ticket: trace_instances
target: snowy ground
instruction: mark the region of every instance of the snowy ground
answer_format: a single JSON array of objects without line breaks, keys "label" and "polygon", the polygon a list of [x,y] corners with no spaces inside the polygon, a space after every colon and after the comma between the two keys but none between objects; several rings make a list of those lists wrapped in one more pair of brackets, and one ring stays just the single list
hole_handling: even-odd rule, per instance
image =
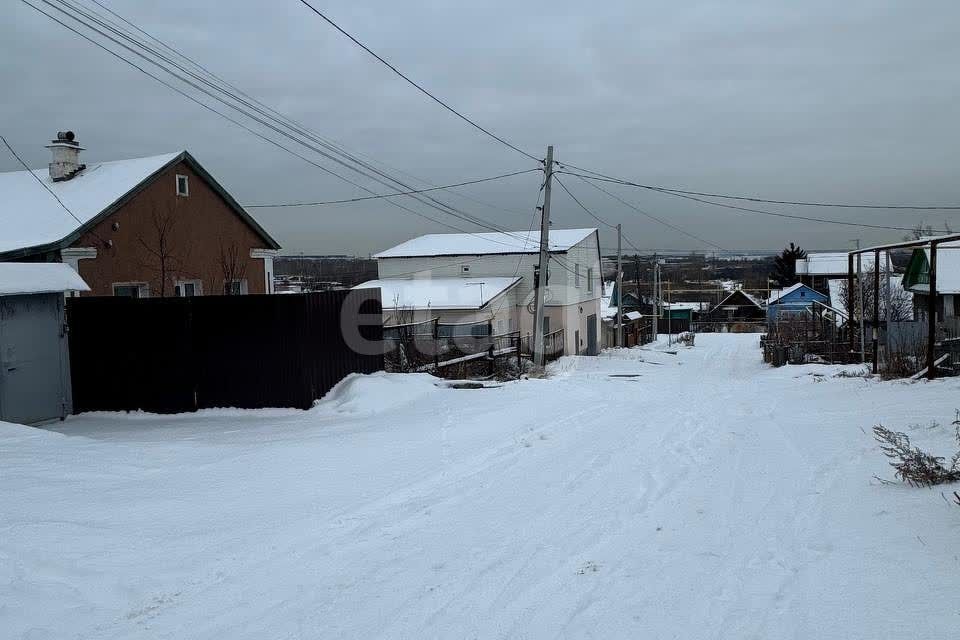
[{"label": "snowy ground", "polygon": [[924,443],[947,449],[960,380],[910,384],[830,377],[839,367],[767,367],[761,364],[756,335],[699,335],[696,347],[675,355],[639,348],[556,362],[553,377],[480,390],[440,389],[429,376],[372,376],[353,381],[312,411],[225,411],[170,417],[105,414],[77,417],[46,431],[0,423],[0,636],[7,638],[759,638],[766,639],[945,638],[958,636],[960,508],[948,505],[939,491],[880,484],[873,475],[892,476],[868,431],[878,421],[899,429],[936,420],[946,426],[913,428]]}]

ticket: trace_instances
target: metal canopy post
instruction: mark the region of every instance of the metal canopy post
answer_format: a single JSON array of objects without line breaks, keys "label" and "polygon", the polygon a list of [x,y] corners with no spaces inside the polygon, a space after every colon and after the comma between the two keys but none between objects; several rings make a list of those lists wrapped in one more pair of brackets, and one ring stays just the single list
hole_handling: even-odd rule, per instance
[{"label": "metal canopy post", "polygon": [[855,291],[854,286],[854,255],[852,251],[848,256],[847,291],[848,331],[849,350],[852,355],[855,349],[855,338],[853,328]]},{"label": "metal canopy post", "polygon": [[[872,341],[873,354],[872,363],[873,373],[877,375],[879,367],[878,349],[879,343],[879,293],[880,273],[879,250],[874,251],[874,267],[873,298],[873,318]],[[889,316],[889,308],[887,312]]]},{"label": "metal canopy post", "polygon": [[930,245],[929,276],[928,317],[927,358],[927,375],[928,379],[933,379],[936,377],[935,356],[936,334],[936,302],[937,290],[936,286],[937,242],[931,240]]}]

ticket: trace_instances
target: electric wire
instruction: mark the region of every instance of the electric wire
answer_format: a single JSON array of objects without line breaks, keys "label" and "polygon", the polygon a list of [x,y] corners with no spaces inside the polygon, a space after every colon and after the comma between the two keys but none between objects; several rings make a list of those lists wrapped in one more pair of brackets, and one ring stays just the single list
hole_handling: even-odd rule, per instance
[{"label": "electric wire", "polygon": [[305,6],[339,32],[422,93],[451,113],[481,132],[511,149],[537,162],[542,162],[541,159],[523,150],[485,128],[458,111],[403,73],[395,66],[361,42],[326,15],[306,0],[298,0]]}]

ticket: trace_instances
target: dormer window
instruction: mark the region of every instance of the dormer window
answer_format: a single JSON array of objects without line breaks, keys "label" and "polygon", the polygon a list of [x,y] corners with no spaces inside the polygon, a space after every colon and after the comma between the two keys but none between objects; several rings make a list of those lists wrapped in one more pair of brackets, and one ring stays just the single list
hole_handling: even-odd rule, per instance
[{"label": "dormer window", "polygon": [[188,176],[180,174],[176,174],[176,195],[185,197],[189,196],[189,189]]}]

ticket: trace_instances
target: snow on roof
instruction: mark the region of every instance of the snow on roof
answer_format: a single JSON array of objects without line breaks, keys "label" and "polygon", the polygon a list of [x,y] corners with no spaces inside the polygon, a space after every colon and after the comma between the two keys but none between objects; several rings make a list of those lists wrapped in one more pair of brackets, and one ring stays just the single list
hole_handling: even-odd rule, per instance
[{"label": "snow on roof", "polygon": [[[938,293],[945,294],[960,293],[960,242],[945,242],[938,245],[937,255],[936,286]],[[929,284],[914,285],[913,289],[920,291],[929,291]],[[929,246],[923,247],[928,263],[930,259],[930,250]]]},{"label": "snow on roof", "polygon": [[781,298],[806,285],[802,283],[797,283],[782,289],[775,289],[771,291],[771,295],[767,300],[768,305],[777,301]]},{"label": "snow on roof", "polygon": [[[30,171],[20,171],[0,173],[0,237],[0,253],[57,242],[65,238],[106,209],[136,186],[177,157],[178,152],[148,157],[92,164],[69,180],[55,182],[51,179],[47,168]],[[79,220],[73,218],[37,180],[47,186]]]},{"label": "snow on roof", "polygon": [[642,318],[642,314],[638,311],[631,311],[623,314],[623,318],[633,321]]},{"label": "snow on roof", "polygon": [[717,307],[724,305],[728,299],[737,294],[742,294],[746,299],[759,308],[763,309],[763,303],[757,298],[741,289],[735,289],[730,291],[727,296],[723,298],[720,303],[718,303]]},{"label": "snow on roof", "polygon": [[662,306],[672,309],[681,310],[704,311],[709,309],[711,303],[703,301],[695,301],[691,302],[678,302],[662,303]]},{"label": "snow on roof", "polygon": [[[821,252],[817,253],[809,253],[805,259],[796,260],[796,273],[802,275],[835,275],[846,274],[848,269],[848,254],[844,252]],[[861,261],[861,270],[873,269],[874,253],[863,253]]]},{"label": "snow on roof", "polygon": [[[429,234],[417,237],[374,255],[373,258],[382,258],[434,256],[535,253],[539,251],[540,231],[525,231],[478,233],[446,234]],[[566,251],[592,234],[596,232],[596,228],[560,229],[551,230],[549,236],[549,247],[551,252]]]},{"label": "snow on roof", "polygon": [[9,295],[53,292],[76,291],[90,291],[89,287],[78,274],[69,265],[62,263],[26,263],[6,262],[0,264],[0,296]]},{"label": "snow on roof", "polygon": [[465,278],[454,277],[450,278],[380,279],[358,284],[354,289],[379,287],[381,291],[381,300],[383,308],[444,309],[480,309],[491,300],[516,285],[522,279],[518,277],[485,277]]}]

